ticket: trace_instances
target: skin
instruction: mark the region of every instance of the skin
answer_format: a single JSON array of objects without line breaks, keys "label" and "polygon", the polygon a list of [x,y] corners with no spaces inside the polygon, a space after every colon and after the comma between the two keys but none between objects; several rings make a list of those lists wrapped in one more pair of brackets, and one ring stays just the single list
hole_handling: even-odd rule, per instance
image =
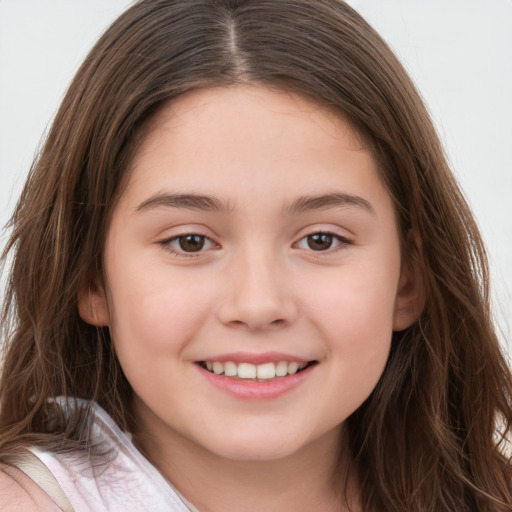
[{"label": "skin", "polygon": [[[134,438],[143,452],[178,489],[202,511],[309,510],[340,510],[341,494],[358,509],[357,482],[347,453],[343,422],[368,397],[382,374],[389,353],[392,331],[404,329],[415,320],[420,294],[413,267],[402,257],[393,202],[380,177],[376,161],[347,122],[299,95],[246,86],[192,91],[162,108],[131,165],[129,182],[114,211],[106,241],[104,259],[106,288],[93,283],[83,287],[79,301],[82,318],[94,325],[109,325],[118,358],[134,391],[138,429]],[[275,399],[241,400],[209,384],[196,363],[239,351],[255,354],[277,351],[317,363],[299,385]],[[219,209],[177,206],[160,196],[187,194],[213,197]],[[202,250],[188,254],[180,245],[185,234],[197,234],[204,243]],[[299,198],[337,194],[338,201],[327,204],[325,197],[303,209],[292,208]],[[331,241],[315,251],[308,236],[321,232],[332,233]]]},{"label": "skin", "polygon": [[0,464],[0,509],[4,512],[36,511],[41,512],[58,512],[61,510],[43,490],[24,473],[15,467]]}]

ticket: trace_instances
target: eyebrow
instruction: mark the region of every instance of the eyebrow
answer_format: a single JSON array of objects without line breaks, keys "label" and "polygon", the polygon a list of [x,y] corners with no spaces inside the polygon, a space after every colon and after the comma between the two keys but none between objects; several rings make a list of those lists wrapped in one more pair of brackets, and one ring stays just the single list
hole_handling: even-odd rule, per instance
[{"label": "eyebrow", "polygon": [[[188,193],[176,194],[164,193],[157,193],[142,202],[134,211],[144,211],[159,207],[178,208],[216,212],[231,212],[235,209],[233,205],[228,202],[210,196]],[[375,215],[375,211],[370,203],[365,199],[359,196],[343,193],[329,193],[327,194],[301,196],[288,205],[284,207],[285,214],[291,215],[314,210],[321,210],[339,207],[356,207],[367,211]]]},{"label": "eyebrow", "polygon": [[363,209],[372,214],[376,213],[370,202],[360,196],[343,193],[327,193],[329,194],[313,195],[308,195],[300,197],[285,207],[285,212],[288,214],[295,214],[315,210],[321,210],[339,207],[355,207]]},{"label": "eyebrow", "polygon": [[157,193],[152,196],[141,203],[135,210],[138,211],[143,211],[158,207],[181,208],[195,210],[200,210],[216,212],[229,212],[234,209],[228,202],[224,202],[216,198],[208,196],[202,195],[185,193],[181,194]]}]

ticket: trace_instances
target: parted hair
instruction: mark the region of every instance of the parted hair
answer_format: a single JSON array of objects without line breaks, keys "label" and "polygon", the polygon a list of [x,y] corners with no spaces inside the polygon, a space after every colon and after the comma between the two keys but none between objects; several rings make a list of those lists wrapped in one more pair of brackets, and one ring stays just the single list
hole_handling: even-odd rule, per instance
[{"label": "parted hair", "polygon": [[386,369],[371,396],[347,419],[350,446],[366,512],[484,512],[512,510],[511,469],[507,454],[511,420],[511,374],[500,348],[491,317],[486,253],[476,224],[452,174],[432,122],[416,88],[387,44],[351,7],[338,0],[139,0],[112,24],[90,52],[72,82],[32,168],[10,223],[11,234],[2,257],[8,280],[2,317],[4,358],[0,389],[0,458],[25,446],[37,444],[60,450],[84,443],[85,410],[78,409],[66,425],[56,419],[52,396],[80,397],[98,402],[123,429],[130,429],[132,391],[116,358],[108,329],[86,324],[78,314],[78,291],[85,283],[103,279],[102,253],[111,213],[123,189],[134,152],[161,106],[184,92],[199,88],[251,84],[299,93],[341,115],[367,142],[395,206],[403,248],[421,275],[425,304],[419,319],[406,330],[394,333]]}]

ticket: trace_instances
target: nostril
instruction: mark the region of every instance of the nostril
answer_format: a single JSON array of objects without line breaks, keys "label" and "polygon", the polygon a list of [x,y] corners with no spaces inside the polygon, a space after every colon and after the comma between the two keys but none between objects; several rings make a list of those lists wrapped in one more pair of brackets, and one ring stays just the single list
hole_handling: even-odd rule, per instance
[{"label": "nostril", "polygon": [[[251,329],[265,327],[258,325],[253,325],[253,323],[247,322],[240,320],[233,320],[228,323],[233,327],[238,328],[247,328]],[[279,328],[285,326],[288,322],[284,319],[276,319],[267,324],[267,327],[274,328]]]},{"label": "nostril", "polygon": [[230,323],[229,321],[230,325],[231,325],[235,327],[242,327],[246,326],[246,323],[240,320],[232,320]]}]

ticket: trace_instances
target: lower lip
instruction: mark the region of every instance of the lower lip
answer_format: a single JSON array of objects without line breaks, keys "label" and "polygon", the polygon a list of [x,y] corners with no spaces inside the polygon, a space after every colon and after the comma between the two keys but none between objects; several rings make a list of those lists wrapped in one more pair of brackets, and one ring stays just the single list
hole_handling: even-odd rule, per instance
[{"label": "lower lip", "polygon": [[318,365],[314,364],[296,374],[268,381],[262,380],[258,381],[254,380],[236,379],[212,373],[197,364],[197,367],[201,373],[213,386],[222,391],[237,398],[248,400],[268,400],[280,397],[300,385],[304,380],[308,378],[313,370]]}]

